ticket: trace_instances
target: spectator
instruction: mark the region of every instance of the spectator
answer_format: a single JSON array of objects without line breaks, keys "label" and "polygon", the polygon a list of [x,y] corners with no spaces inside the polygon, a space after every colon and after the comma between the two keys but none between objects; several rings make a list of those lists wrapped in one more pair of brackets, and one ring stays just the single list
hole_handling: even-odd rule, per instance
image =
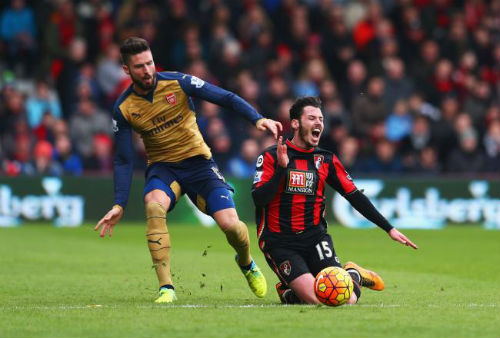
[{"label": "spectator", "polygon": [[122,68],[120,58],[119,48],[117,44],[112,43],[105,52],[105,54],[98,64],[96,72],[96,78],[99,85],[106,97],[109,104],[111,105],[115,98],[114,95],[119,84],[127,77]]},{"label": "spectator", "polygon": [[92,155],[93,149],[93,141],[94,135],[99,134],[97,133],[111,134],[111,120],[109,116],[95,105],[95,103],[87,99],[88,100],[83,100],[78,103],[78,108],[71,119],[69,124],[70,130],[70,134],[76,143],[76,149],[80,155],[84,158],[84,161]]},{"label": "spectator", "polygon": [[488,108],[491,102],[491,93],[489,85],[485,82],[481,81],[472,88],[471,95],[467,98],[463,104],[464,111],[468,113],[471,117],[474,125],[477,128],[481,127],[484,123],[485,115]]},{"label": "spectator", "polygon": [[61,135],[56,138],[55,147],[53,155],[54,160],[62,167],[63,173],[71,175],[78,176],[82,174],[83,169],[80,157],[75,153],[73,151],[71,141],[67,135]]},{"label": "spectator", "polygon": [[30,169],[26,169],[25,173],[35,175],[42,175],[59,176],[62,174],[63,170],[60,164],[53,160],[53,147],[48,141],[42,140],[35,145],[34,152],[34,160],[32,165]]},{"label": "spectator", "polygon": [[36,83],[35,93],[29,97],[26,102],[27,118],[29,126],[33,129],[37,127],[41,124],[43,116],[46,114],[52,115],[54,118],[59,119],[62,117],[61,108],[58,98],[55,92],[51,91],[48,83],[44,80],[38,80]]},{"label": "spectator", "polygon": [[[57,63],[67,56],[67,50],[77,36],[82,36],[83,32],[83,26],[80,19],[75,12],[73,2],[69,0],[62,0],[56,3],[57,7],[55,11],[51,13],[49,18],[45,18],[48,22],[44,23],[45,29],[44,35],[45,49],[47,52],[45,56],[46,59],[44,63],[47,68],[61,66]],[[53,61],[57,64],[52,64]]]},{"label": "spectator", "polygon": [[389,141],[394,142],[399,141],[410,133],[412,128],[412,118],[408,110],[408,106],[406,100],[398,100],[395,105],[393,113],[387,118],[385,130],[386,130],[386,137]]},{"label": "spectator", "polygon": [[341,161],[346,170],[350,173],[356,173],[360,170],[359,151],[359,143],[356,138],[350,136],[343,139],[340,144],[338,153]]},{"label": "spectator", "polygon": [[450,173],[479,173],[484,169],[485,163],[485,157],[481,150],[478,147],[478,138],[477,133],[474,129],[470,128],[459,133],[459,147],[454,149],[451,153],[446,164],[446,170]]},{"label": "spectator", "polygon": [[389,111],[392,111],[396,102],[401,99],[408,99],[410,95],[414,92],[414,86],[412,81],[405,76],[405,68],[404,64],[401,59],[397,58],[392,58],[387,61],[386,66],[385,89],[384,96],[385,105]]},{"label": "spectator", "polygon": [[449,60],[443,59],[437,63],[432,79],[432,82],[429,87],[428,96],[430,103],[436,104],[440,102],[442,98],[446,95],[453,94],[455,90],[455,85],[452,79],[453,64]]},{"label": "spectator", "polygon": [[403,158],[403,161],[406,167],[411,168],[415,167],[417,164],[420,152],[426,147],[434,147],[436,142],[428,119],[424,116],[416,116],[413,122],[411,132],[401,140],[400,152]]},{"label": "spectator", "polygon": [[410,73],[415,82],[417,90],[425,94],[426,97],[429,97],[429,85],[435,68],[440,56],[440,48],[437,42],[433,40],[426,40],[420,47],[420,54],[418,58],[413,59]]},{"label": "spectator", "polygon": [[500,120],[495,120],[490,123],[486,133],[483,139],[483,145],[486,152],[485,166],[484,169],[485,172],[498,174],[500,171]]},{"label": "spectator", "polygon": [[408,103],[411,114],[416,115],[422,115],[428,118],[433,121],[439,121],[441,117],[441,114],[438,108],[428,102],[425,101],[423,96],[419,93],[414,93],[409,97]]},{"label": "spectator", "polygon": [[212,140],[212,144],[211,148],[214,160],[215,160],[222,172],[228,171],[228,163],[231,157],[231,139],[228,134],[224,133],[218,135]]},{"label": "spectator", "polygon": [[361,61],[357,60],[353,60],[349,65],[347,72],[347,80],[345,85],[341,86],[342,94],[343,101],[348,110],[351,108],[353,100],[360,95],[364,94],[366,90],[366,81],[367,77],[365,65]]},{"label": "spectator", "polygon": [[414,174],[421,175],[429,176],[433,176],[438,175],[441,171],[441,167],[438,160],[438,155],[435,148],[428,146],[421,150],[419,155],[419,159],[415,165],[412,169]]},{"label": "spectator", "polygon": [[36,27],[32,10],[27,7],[24,0],[11,0],[11,7],[5,10],[0,17],[0,36],[7,44],[7,51],[8,61],[12,69],[20,60],[28,72],[34,68],[34,62],[36,47]]},{"label": "spectator", "polygon": [[356,98],[353,103],[352,113],[353,125],[356,135],[364,139],[378,139],[385,135],[385,130],[384,125],[388,114],[386,106],[383,99],[385,88],[383,80],[380,78],[373,78],[369,80],[367,94]]},{"label": "spectator", "polygon": [[390,142],[386,139],[381,138],[376,144],[375,147],[375,154],[368,158],[362,165],[362,171],[367,173],[374,174],[393,174],[402,173],[404,168],[402,163],[396,153],[396,149],[393,143]]},{"label": "spectator", "polygon": [[231,159],[228,164],[228,173],[234,177],[243,178],[248,178],[254,176],[255,166],[255,161],[259,153],[259,149],[258,142],[251,138],[246,140],[242,143],[241,150],[239,155]]},{"label": "spectator", "polygon": [[343,140],[349,136],[349,132],[347,128],[342,119],[338,118],[332,118],[329,122],[327,127],[320,140],[320,147],[330,151],[336,153],[338,152],[338,148]]},{"label": "spectator", "polygon": [[96,172],[105,173],[111,173],[113,168],[113,144],[112,140],[109,135],[105,134],[96,134],[93,138],[93,153],[90,157],[86,159],[85,164],[85,168]]},{"label": "spectator", "polygon": [[84,63],[87,56],[87,43],[82,38],[76,38],[70,42],[68,56],[61,64],[62,68],[57,80],[57,88],[61,101],[63,113],[65,118],[69,117],[71,111],[75,109],[74,104],[77,100],[78,81],[81,75],[80,72],[80,68]]}]

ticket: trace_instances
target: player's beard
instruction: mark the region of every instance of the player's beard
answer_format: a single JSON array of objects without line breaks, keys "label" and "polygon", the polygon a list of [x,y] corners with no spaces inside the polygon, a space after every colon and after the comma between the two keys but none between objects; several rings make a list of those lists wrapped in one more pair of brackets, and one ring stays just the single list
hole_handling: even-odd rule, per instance
[{"label": "player's beard", "polygon": [[303,127],[299,119],[299,137],[303,143],[304,144],[305,144],[307,149],[313,148],[317,146],[318,145],[312,144],[308,141],[308,135],[312,132]]},{"label": "player's beard", "polygon": [[145,84],[142,79],[136,79],[131,73],[130,75],[133,82],[136,86],[145,91],[147,91],[151,90],[154,86],[156,79],[156,71],[152,74],[152,78],[153,80],[151,84]]}]

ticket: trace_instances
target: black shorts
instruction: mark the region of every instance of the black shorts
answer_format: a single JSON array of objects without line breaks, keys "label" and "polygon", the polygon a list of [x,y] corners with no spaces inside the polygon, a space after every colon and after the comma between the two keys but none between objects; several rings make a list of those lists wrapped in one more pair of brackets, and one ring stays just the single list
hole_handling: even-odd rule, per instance
[{"label": "black shorts", "polygon": [[315,277],[322,270],[327,267],[332,266],[342,267],[335,252],[332,240],[330,234],[324,233],[311,240],[303,241],[281,241],[277,240],[269,241],[265,241],[264,247],[261,248],[271,269],[275,272],[281,281],[287,284],[303,274],[310,273]]}]

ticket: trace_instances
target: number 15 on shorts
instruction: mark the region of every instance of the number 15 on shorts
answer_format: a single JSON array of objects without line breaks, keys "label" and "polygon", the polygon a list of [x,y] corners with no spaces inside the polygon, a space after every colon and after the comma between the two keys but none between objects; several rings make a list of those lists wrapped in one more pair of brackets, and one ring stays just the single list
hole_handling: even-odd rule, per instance
[{"label": "number 15 on shorts", "polygon": [[[315,247],[317,251],[319,259],[322,260],[326,258],[330,258],[333,256],[333,252],[329,245],[328,241],[320,241],[322,242],[318,243]],[[337,263],[339,263],[339,260],[336,254],[334,258]]]},{"label": "number 15 on shorts", "polygon": [[330,247],[329,248],[329,243],[326,241],[322,241],[316,245],[316,249],[318,253],[318,256],[320,260],[324,260],[326,256],[326,258],[331,258],[333,254],[333,253]]}]

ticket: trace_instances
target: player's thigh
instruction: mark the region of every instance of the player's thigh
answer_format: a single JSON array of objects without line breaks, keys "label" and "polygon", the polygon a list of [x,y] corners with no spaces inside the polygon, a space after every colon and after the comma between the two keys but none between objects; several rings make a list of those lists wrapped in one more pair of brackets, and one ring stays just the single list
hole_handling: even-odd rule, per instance
[{"label": "player's thigh", "polygon": [[268,264],[278,277],[285,285],[289,285],[294,280],[300,276],[310,272],[305,259],[299,252],[292,248],[282,247],[265,247],[261,248]]},{"label": "player's thigh", "polygon": [[234,225],[239,220],[237,214],[234,201],[232,195],[232,191],[224,186],[217,186],[210,190],[196,191],[190,187],[187,187],[187,194],[190,199],[197,207],[201,211],[208,215],[212,216],[221,227],[225,224]]},{"label": "player's thigh", "polygon": [[294,280],[289,283],[289,286],[300,299],[305,302],[309,304],[320,304],[320,302],[317,298],[315,294],[314,288],[315,278],[311,273],[306,273],[294,279]]},{"label": "player's thigh", "polygon": [[327,267],[334,266],[342,267],[336,254],[331,236],[326,233],[313,241],[308,245],[307,264],[312,274],[315,276],[322,270]]},{"label": "player's thigh", "polygon": [[160,204],[168,211],[173,209],[177,200],[177,195],[172,188],[176,183],[172,183],[169,185],[159,178],[157,177],[152,177],[146,182],[145,187],[143,193],[144,199],[144,203],[148,203],[155,202]]},{"label": "player's thigh", "polygon": [[232,196],[233,188],[226,183],[225,179],[220,172],[216,164],[212,159],[208,160],[203,158],[196,158],[186,162],[185,170],[175,173],[180,177],[180,181],[183,191],[185,191],[193,203],[197,206],[199,210],[211,216],[218,211],[223,209],[234,208],[234,202]]}]

